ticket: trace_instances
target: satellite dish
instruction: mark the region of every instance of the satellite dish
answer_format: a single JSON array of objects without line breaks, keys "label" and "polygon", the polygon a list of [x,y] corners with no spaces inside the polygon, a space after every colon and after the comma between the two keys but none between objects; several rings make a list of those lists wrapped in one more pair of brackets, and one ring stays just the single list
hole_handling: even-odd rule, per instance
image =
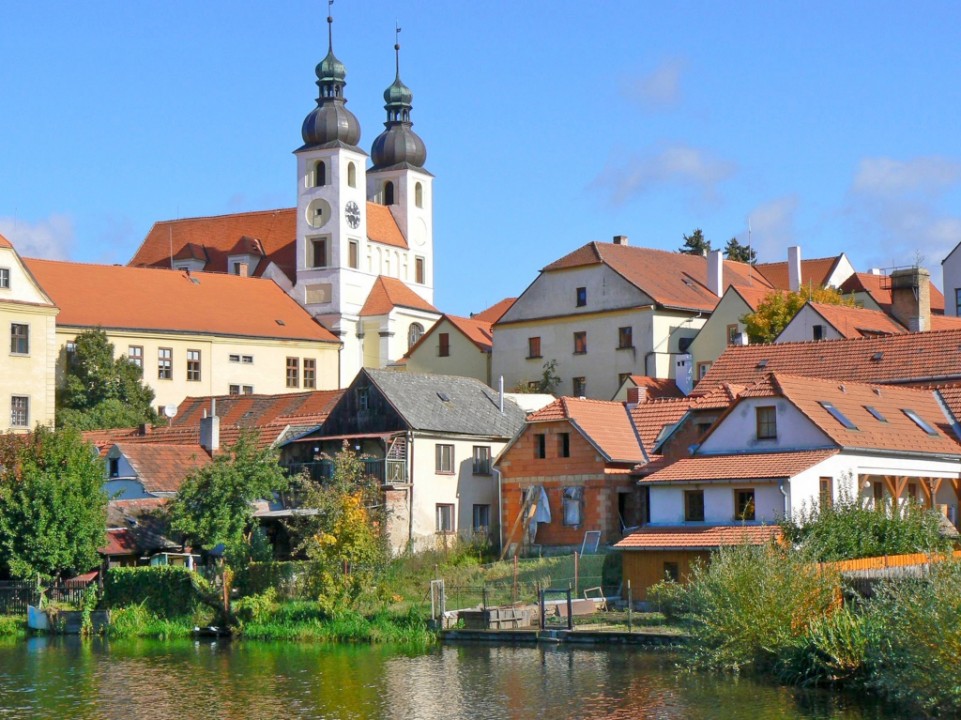
[{"label": "satellite dish", "polygon": [[174,405],[166,405],[163,409],[163,413],[168,419],[172,419],[176,416],[178,408]]}]

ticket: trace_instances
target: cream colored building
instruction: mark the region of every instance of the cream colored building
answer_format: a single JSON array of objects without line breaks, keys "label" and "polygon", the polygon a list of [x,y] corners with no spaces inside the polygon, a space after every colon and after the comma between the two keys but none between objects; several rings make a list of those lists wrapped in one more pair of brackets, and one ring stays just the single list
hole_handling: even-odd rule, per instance
[{"label": "cream colored building", "polygon": [[268,394],[338,388],[339,341],[316,321],[271,280],[240,276],[27,259],[24,264],[60,307],[54,346],[64,349],[55,370],[58,383],[62,379],[71,342],[84,330],[104,329],[118,356],[124,356],[144,369],[144,382],[154,390],[157,407],[177,406],[185,397],[232,394]]},{"label": "cream colored building", "polygon": [[38,424],[52,426],[54,422],[55,404],[55,369],[58,347],[55,336],[55,325],[58,308],[33,277],[10,242],[0,234],[0,324],[9,339],[0,358],[0,432],[25,432]]},{"label": "cream colored building", "polygon": [[493,385],[491,375],[491,349],[492,345],[491,324],[483,321],[444,314],[408,352],[406,366],[408,372],[461,376],[475,378],[489,386]]}]

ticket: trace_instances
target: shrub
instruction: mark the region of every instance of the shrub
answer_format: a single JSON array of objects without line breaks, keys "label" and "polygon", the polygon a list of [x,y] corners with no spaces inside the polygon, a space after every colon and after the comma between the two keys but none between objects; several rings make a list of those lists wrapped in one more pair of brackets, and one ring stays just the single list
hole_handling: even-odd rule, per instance
[{"label": "shrub", "polygon": [[837,611],[814,619],[809,625],[806,632],[787,651],[780,674],[782,679],[803,685],[850,682],[863,679],[867,666],[867,657],[871,633],[870,623],[864,616],[846,607]]},{"label": "shrub", "polygon": [[668,621],[678,620],[689,611],[687,593],[687,588],[671,580],[664,580],[650,587],[647,592],[647,598],[655,610],[662,613]]},{"label": "shrub", "polygon": [[141,604],[147,612],[163,617],[172,617],[192,614],[199,604],[215,602],[212,588],[203,578],[183,567],[167,566],[151,566],[147,567],[113,568],[107,572],[104,582],[104,606],[114,608]]},{"label": "shrub", "polygon": [[278,609],[277,594],[276,589],[270,588],[263,593],[246,597],[234,604],[234,614],[241,623],[268,623]]},{"label": "shrub", "polygon": [[704,666],[735,671],[747,667],[763,671],[775,670],[815,620],[835,607],[840,596],[840,586],[836,576],[818,571],[816,567],[773,545],[726,548],[716,553],[708,566],[695,565],[686,596],[692,639],[686,649],[694,663]]}]

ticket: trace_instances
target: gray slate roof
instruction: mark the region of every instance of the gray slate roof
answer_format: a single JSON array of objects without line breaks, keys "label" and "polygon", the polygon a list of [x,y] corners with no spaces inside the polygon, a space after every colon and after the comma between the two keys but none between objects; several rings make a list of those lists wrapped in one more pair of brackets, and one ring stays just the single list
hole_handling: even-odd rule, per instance
[{"label": "gray slate roof", "polygon": [[500,413],[498,393],[478,380],[465,377],[367,369],[368,376],[414,430],[510,438],[524,425],[526,414],[518,405],[508,398],[504,398],[504,414]]}]

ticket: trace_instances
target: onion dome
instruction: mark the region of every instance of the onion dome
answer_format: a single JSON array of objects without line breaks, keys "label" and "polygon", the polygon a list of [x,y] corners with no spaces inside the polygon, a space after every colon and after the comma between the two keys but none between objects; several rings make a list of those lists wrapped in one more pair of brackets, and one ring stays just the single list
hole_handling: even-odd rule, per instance
[{"label": "onion dome", "polygon": [[427,156],[425,144],[419,136],[413,132],[410,117],[413,95],[409,88],[401,81],[399,73],[399,44],[395,44],[396,66],[395,80],[384,93],[386,115],[385,130],[374,140],[371,151],[372,170],[383,169],[399,166],[422,168]]},{"label": "onion dome", "polygon": [[346,100],[343,93],[346,75],[345,66],[335,56],[332,49],[332,17],[327,16],[329,41],[328,54],[316,67],[317,84],[319,91],[316,108],[311,111],[303,122],[302,135],[306,148],[337,144],[356,146],[360,139],[361,130],[358,120],[345,106]]}]

